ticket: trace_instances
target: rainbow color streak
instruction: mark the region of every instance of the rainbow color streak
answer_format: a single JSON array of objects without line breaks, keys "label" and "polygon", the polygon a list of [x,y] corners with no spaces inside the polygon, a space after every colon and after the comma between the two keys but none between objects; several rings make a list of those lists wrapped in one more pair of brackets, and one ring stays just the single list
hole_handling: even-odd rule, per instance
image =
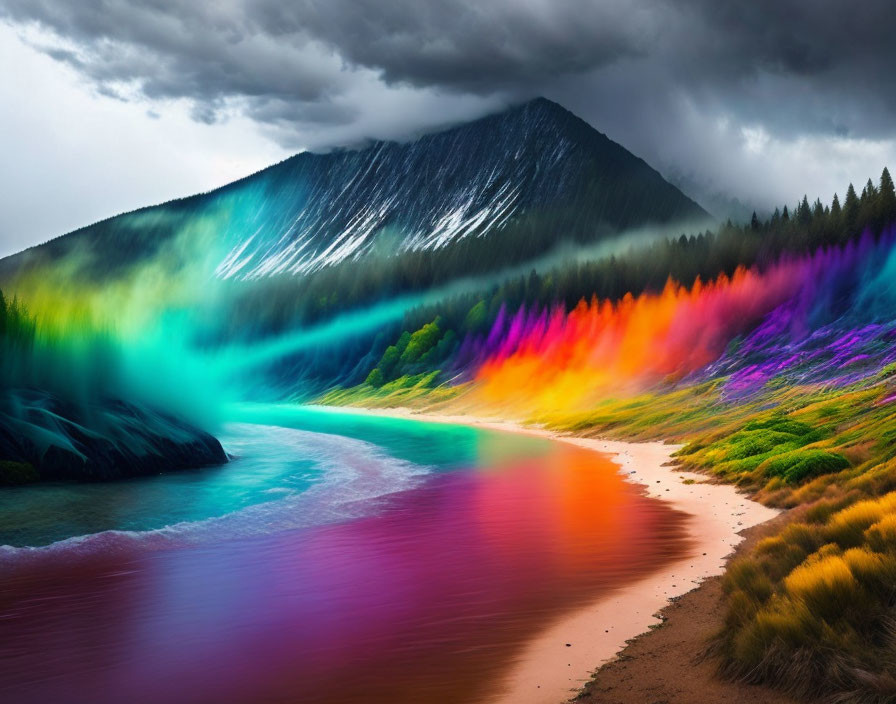
[{"label": "rainbow color streak", "polygon": [[731,275],[685,287],[670,280],[661,292],[626,296],[618,301],[583,301],[571,311],[522,307],[512,316],[502,309],[487,336],[466,339],[458,353],[457,364],[473,372],[473,397],[478,404],[535,417],[548,413],[580,411],[609,396],[639,391],[658,383],[730,375],[729,390],[741,391],[760,386],[775,375],[809,361],[816,376],[847,367],[877,369],[889,361],[892,326],[883,323],[894,300],[893,275],[896,265],[893,233],[889,232],[876,242],[869,236],[841,248],[823,249],[803,258],[785,257],[767,268],[738,269]]}]

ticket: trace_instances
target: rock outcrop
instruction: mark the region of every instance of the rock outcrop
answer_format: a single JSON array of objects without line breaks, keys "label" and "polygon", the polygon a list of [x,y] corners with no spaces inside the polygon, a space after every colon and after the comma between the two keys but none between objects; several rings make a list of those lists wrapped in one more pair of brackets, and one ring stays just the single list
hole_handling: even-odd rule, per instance
[{"label": "rock outcrop", "polygon": [[208,433],[172,416],[141,405],[114,400],[82,405],[65,402],[48,393],[34,390],[17,390],[5,393],[0,402],[0,483],[5,485],[57,480],[102,481],[142,476],[222,464],[227,461],[227,456],[218,440]]}]

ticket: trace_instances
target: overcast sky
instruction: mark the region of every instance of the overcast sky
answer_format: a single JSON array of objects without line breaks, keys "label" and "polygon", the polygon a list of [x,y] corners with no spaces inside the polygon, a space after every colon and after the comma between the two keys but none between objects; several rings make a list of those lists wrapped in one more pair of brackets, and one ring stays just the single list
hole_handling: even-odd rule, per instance
[{"label": "overcast sky", "polygon": [[403,139],[540,95],[556,100],[644,159],[711,209],[721,210],[730,197],[761,210],[809,194],[827,200],[852,180],[858,185],[896,162],[896,6],[891,1],[761,0],[733,3],[710,0],[341,0],[143,0],[0,0],[0,256],[122,211],[219,186],[301,150],[356,144],[370,138]]}]

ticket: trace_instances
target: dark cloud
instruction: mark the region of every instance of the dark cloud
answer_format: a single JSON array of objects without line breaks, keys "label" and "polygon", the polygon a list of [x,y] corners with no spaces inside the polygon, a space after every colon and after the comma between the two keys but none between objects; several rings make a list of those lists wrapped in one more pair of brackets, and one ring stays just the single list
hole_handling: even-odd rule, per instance
[{"label": "dark cloud", "polygon": [[716,2],[712,0],[686,0],[681,6],[692,20],[691,39],[683,34],[679,52],[674,45],[664,49],[670,63],[686,71],[677,82],[685,88],[723,100],[731,112],[745,120],[762,122],[789,133],[812,131],[855,136],[878,136],[892,134],[896,105],[896,75],[892,70],[896,57],[891,28],[896,20],[896,5],[886,0],[872,0],[848,5],[838,0],[757,0],[741,3]]},{"label": "dark cloud", "polygon": [[350,109],[345,106],[320,107],[338,102],[359,79],[352,72],[369,72],[384,83],[483,94],[532,92],[532,87],[559,75],[586,71],[622,58],[646,53],[659,27],[656,9],[630,14],[631,3],[623,0],[584,1],[580,0],[499,0],[493,3],[396,1],[391,3],[362,3],[339,1],[197,3],[191,1],[159,0],[137,4],[120,0],[0,0],[0,14],[13,24],[36,25],[50,33],[60,44],[39,47],[53,58],[72,67],[107,94],[123,95],[123,87],[151,100],[184,98],[193,102],[195,119],[210,123],[232,101],[258,121],[298,116],[305,122],[344,120]]},{"label": "dark cloud", "polygon": [[583,72],[627,57],[645,54],[661,27],[662,7],[629,0],[495,0],[491,2],[421,2],[417,0],[394,0],[388,3],[359,3],[352,0],[311,1],[294,4],[266,0],[262,17],[264,27],[271,32],[306,32],[327,45],[353,65],[377,69],[386,82],[484,92],[524,87],[562,74]]},{"label": "dark cloud", "polygon": [[331,52],[322,52],[307,35],[274,35],[264,30],[252,15],[250,4],[224,5],[158,0],[136,4],[119,0],[80,0],[76,4],[60,0],[1,0],[0,15],[13,24],[36,25],[50,34],[59,44],[37,47],[53,58],[75,69],[105,94],[123,95],[127,94],[151,100],[186,99],[192,102],[195,119],[212,123],[233,100],[252,117],[256,112],[263,117],[271,103],[288,101],[297,105],[322,104],[339,95],[346,82],[343,61]]},{"label": "dark cloud", "polygon": [[0,0],[0,12],[11,23],[40,25],[61,42],[45,49],[50,56],[69,65],[108,93],[123,95],[123,86],[150,100],[186,98],[194,103],[196,120],[213,121],[231,101],[261,122],[296,119],[305,124],[350,121],[353,108],[338,102],[356,83],[351,71],[373,71],[384,83],[515,98],[546,91],[559,77],[587,73],[631,61],[645,64],[632,78],[646,77],[654,90],[685,91],[698,100],[723,102],[746,119],[767,121],[771,114],[782,130],[792,126],[842,134],[889,131],[896,108],[896,45],[890,37],[896,14],[889,0],[868,0],[848,7],[838,1],[756,0],[746,3],[686,0],[494,0],[490,2],[401,0],[373,3],[352,0],[248,1],[198,3],[187,0],[154,0],[137,4],[121,0]]},{"label": "dark cloud", "polygon": [[[410,132],[446,119],[469,117],[495,105],[543,94],[563,102],[646,158],[689,175],[744,135],[729,129],[728,146],[706,134],[726,120],[767,131],[773,138],[789,140],[821,136],[867,139],[893,138],[896,130],[896,45],[891,36],[896,19],[893,0],[867,0],[849,5],[837,0],[753,0],[744,3],[713,0],[395,0],[372,3],[355,0],[236,0],[205,4],[190,0],[151,0],[139,3],[115,0],[0,0],[0,15],[13,25],[41,27],[44,53],[76,70],[102,93],[125,99],[188,100],[195,120],[209,123],[235,111],[251,117],[284,146],[316,146],[377,136],[397,136],[390,123]],[[415,112],[388,107],[399,92]],[[445,113],[449,98],[466,107]],[[414,91],[430,97],[414,103]]]}]

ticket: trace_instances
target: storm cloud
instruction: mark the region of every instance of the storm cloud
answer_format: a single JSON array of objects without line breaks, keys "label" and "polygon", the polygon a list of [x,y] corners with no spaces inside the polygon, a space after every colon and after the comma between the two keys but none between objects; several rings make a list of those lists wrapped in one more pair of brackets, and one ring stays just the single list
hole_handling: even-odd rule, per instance
[{"label": "storm cloud", "polygon": [[[209,124],[237,115],[253,120],[263,132],[289,150],[348,145],[369,138],[405,138],[439,125],[473,117],[540,94],[561,102],[677,180],[708,196],[713,191],[766,205],[777,192],[790,199],[796,190],[825,189],[859,163],[875,169],[875,150],[888,157],[896,132],[896,42],[892,41],[896,10],[889,0],[872,0],[850,5],[832,0],[757,0],[735,3],[695,0],[399,0],[365,3],[349,0],[228,0],[214,3],[162,0],[135,3],[117,0],[0,0],[0,18],[25,32],[33,46],[76,72],[101,95],[153,104],[186,100],[194,120]],[[807,170],[823,166],[825,152],[842,156],[823,181]]]}]

